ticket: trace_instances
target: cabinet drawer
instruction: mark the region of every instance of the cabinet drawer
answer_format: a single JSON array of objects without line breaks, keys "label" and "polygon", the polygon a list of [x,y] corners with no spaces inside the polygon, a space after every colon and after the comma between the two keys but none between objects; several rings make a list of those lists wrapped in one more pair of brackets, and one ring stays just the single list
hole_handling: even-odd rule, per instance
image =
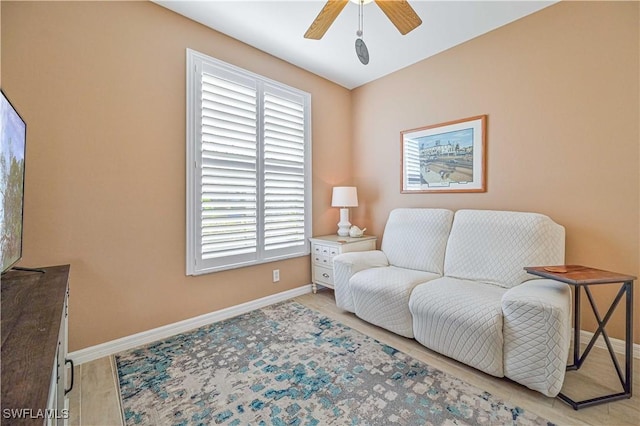
[{"label": "cabinet drawer", "polygon": [[314,265],[313,270],[314,281],[330,285],[332,288],[334,283],[333,276],[333,269],[331,268]]},{"label": "cabinet drawer", "polygon": [[[332,258],[333,257],[340,253],[340,249],[334,246],[324,245],[313,243],[312,254],[314,257],[314,261],[318,261],[318,256],[324,256],[328,258]],[[320,261],[320,263],[328,263],[324,262]]]},{"label": "cabinet drawer", "polygon": [[332,260],[329,256],[319,255],[314,254],[313,257],[313,261],[315,265],[318,265],[328,267],[332,267]]},{"label": "cabinet drawer", "polygon": [[321,244],[317,244],[314,249],[314,253],[317,254],[324,256],[330,256],[331,254],[331,247],[329,246],[325,246]]}]

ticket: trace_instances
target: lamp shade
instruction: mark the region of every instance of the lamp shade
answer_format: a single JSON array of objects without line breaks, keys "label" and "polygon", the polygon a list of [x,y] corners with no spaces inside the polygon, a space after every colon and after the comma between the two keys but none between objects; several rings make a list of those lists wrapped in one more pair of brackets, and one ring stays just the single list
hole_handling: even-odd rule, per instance
[{"label": "lamp shade", "polygon": [[332,203],[332,207],[358,207],[357,191],[356,187],[333,187]]}]

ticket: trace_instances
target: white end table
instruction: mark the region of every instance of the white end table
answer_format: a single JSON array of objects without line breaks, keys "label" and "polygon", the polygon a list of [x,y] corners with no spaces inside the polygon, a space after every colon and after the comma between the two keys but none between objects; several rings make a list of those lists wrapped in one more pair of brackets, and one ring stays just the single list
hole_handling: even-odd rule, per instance
[{"label": "white end table", "polygon": [[357,238],[347,237],[342,237],[335,235],[318,236],[310,238],[311,244],[312,280],[312,287],[313,293],[317,293],[317,285],[333,289],[334,287],[333,262],[333,258],[339,254],[350,252],[359,251],[375,250],[377,237],[365,235]]}]

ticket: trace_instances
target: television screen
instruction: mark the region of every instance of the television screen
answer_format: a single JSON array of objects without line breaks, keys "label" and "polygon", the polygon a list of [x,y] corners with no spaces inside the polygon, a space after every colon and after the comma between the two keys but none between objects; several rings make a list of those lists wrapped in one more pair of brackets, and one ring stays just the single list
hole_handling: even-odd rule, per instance
[{"label": "television screen", "polygon": [[24,184],[26,135],[26,124],[9,102],[4,93],[0,91],[0,138],[1,142],[0,159],[0,239],[2,272],[4,272],[17,262],[22,257],[22,237]]}]

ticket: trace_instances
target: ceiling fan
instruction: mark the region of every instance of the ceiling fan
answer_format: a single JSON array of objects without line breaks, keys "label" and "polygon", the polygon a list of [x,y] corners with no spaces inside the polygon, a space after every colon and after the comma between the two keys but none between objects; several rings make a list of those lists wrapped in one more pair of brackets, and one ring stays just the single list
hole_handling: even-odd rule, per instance
[{"label": "ceiling fan", "polygon": [[[375,2],[389,19],[396,27],[403,36],[421,25],[422,21],[406,0],[375,0]],[[322,38],[334,21],[350,0],[332,0],[328,0],[326,4],[312,23],[304,36],[305,38],[318,40]],[[362,28],[363,22],[363,5],[373,0],[351,0],[353,2],[359,5],[359,28],[357,32],[358,39],[356,39],[356,52],[361,62],[366,65],[369,61],[369,57],[367,48],[362,38],[363,32]]]},{"label": "ceiling fan", "polygon": [[[423,22],[406,0],[375,0],[375,2],[399,31],[403,36],[418,26]],[[320,40],[346,5],[349,0],[328,0],[325,5],[304,35],[304,38]],[[356,0],[353,2],[358,4],[371,2],[371,0]]]}]

